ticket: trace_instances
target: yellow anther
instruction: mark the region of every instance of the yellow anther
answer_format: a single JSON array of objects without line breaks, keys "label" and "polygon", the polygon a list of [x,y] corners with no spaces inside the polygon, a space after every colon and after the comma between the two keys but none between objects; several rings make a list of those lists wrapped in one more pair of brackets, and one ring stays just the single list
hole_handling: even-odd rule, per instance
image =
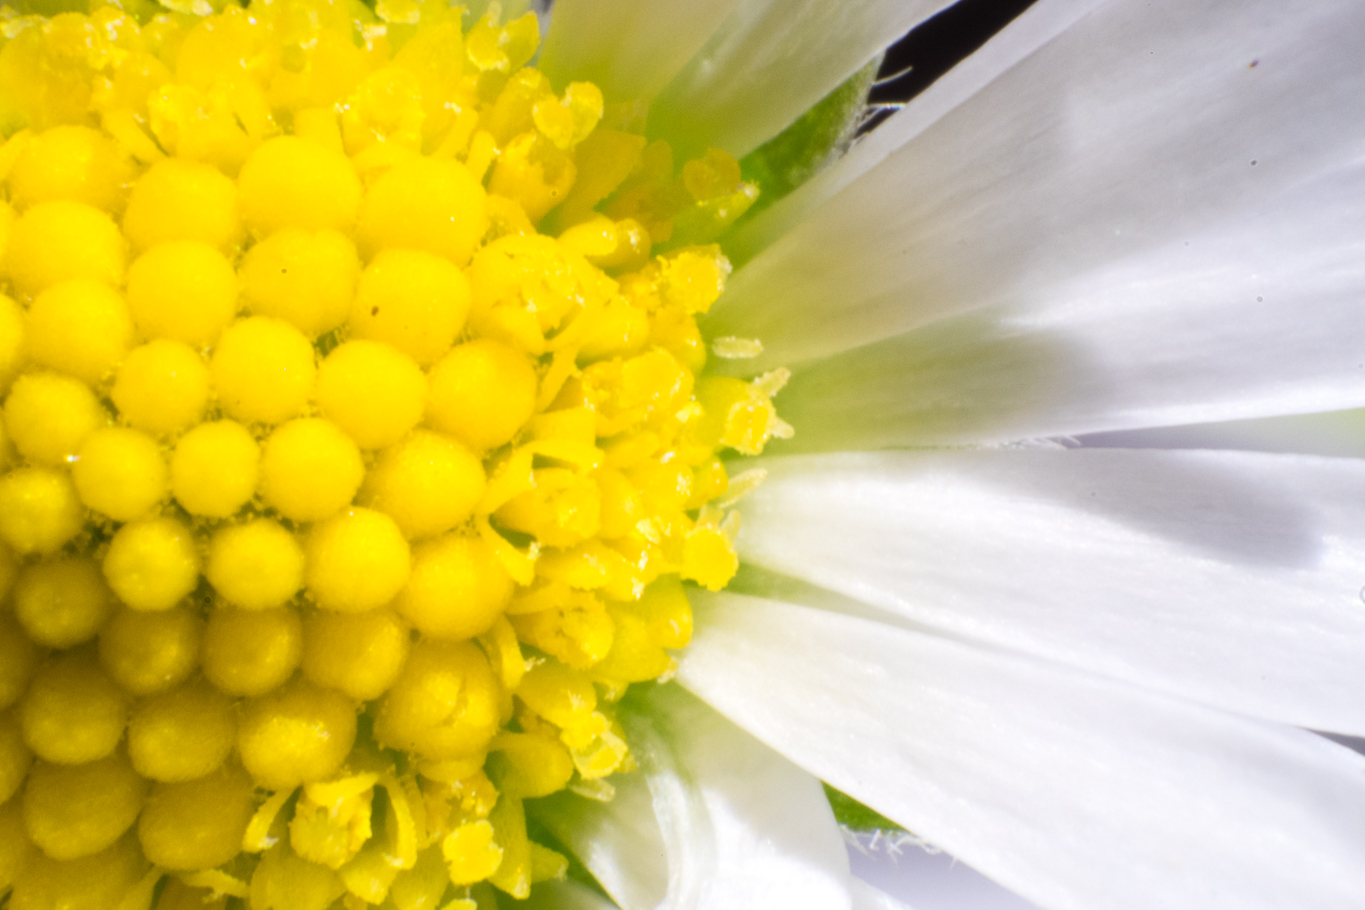
[{"label": "yellow anther", "polygon": [[576,169],[571,154],[537,134],[527,132],[513,139],[504,148],[494,167],[489,183],[489,191],[512,200],[519,204],[531,222],[538,222],[552,208],[566,198],[576,176]]},{"label": "yellow anther", "polygon": [[179,504],[193,515],[217,518],[229,517],[249,501],[254,494],[261,456],[260,447],[247,429],[230,419],[200,424],[181,437],[173,453],[170,466],[171,490]]},{"label": "yellow anther", "polygon": [[494,830],[495,841],[501,846],[503,853],[501,862],[488,880],[499,889],[518,899],[529,898],[532,874],[530,841],[527,836],[525,816],[522,801],[511,794],[503,793],[489,818]]},{"label": "yellow anther", "polygon": [[573,760],[565,746],[556,738],[537,734],[517,733],[502,733],[490,745],[493,758],[491,765],[492,771],[502,793],[525,799],[548,795],[562,789],[568,782],[575,770]]},{"label": "yellow anther", "polygon": [[133,695],[150,695],[167,690],[183,682],[198,666],[204,625],[195,613],[183,608],[152,612],[144,612],[125,608],[118,611],[100,633],[98,647],[101,664],[112,679]]},{"label": "yellow anther", "polygon": [[156,434],[174,433],[193,425],[202,418],[209,394],[209,371],[201,356],[191,347],[181,342],[159,339],[131,350],[120,366],[110,395],[121,417],[134,427]]},{"label": "yellow anther", "polygon": [[323,803],[314,799],[315,784],[305,788],[305,796],[296,804],[294,816],[290,823],[290,845],[299,856],[311,862],[336,870],[351,860],[372,836],[371,825],[374,775],[365,775],[355,779],[365,785],[357,792]]},{"label": "yellow anther", "polygon": [[466,885],[486,879],[496,871],[502,862],[504,854],[503,848],[494,842],[494,830],[492,824],[486,820],[476,820],[461,825],[443,839],[441,849],[449,871],[450,879],[455,885]]},{"label": "yellow anther", "polygon": [[88,279],[75,279],[51,286],[37,296],[29,310],[26,335],[29,358],[39,364],[77,377],[88,383],[96,384],[122,360],[132,343],[133,324],[122,297],[104,283]]},{"label": "yellow anther", "polygon": [[504,526],[532,535],[546,546],[561,547],[572,546],[596,535],[600,525],[600,495],[596,484],[589,478],[563,468],[546,468],[534,472],[534,489],[515,497],[497,510],[496,517]]},{"label": "yellow anther", "polygon": [[488,12],[471,30],[466,39],[468,58],[479,71],[509,73],[523,66],[534,54],[539,44],[539,26],[533,13],[528,13],[500,27],[497,22],[500,17],[500,4],[490,4]]},{"label": "yellow anther", "polygon": [[150,338],[164,338],[183,342],[197,349],[214,343],[233,317],[237,306],[237,281],[229,262],[215,247],[198,240],[171,240],[152,247],[135,261],[129,270],[128,303],[133,318],[142,334]]},{"label": "yellow anther", "polygon": [[543,97],[536,101],[532,115],[537,129],[559,149],[571,149],[589,136],[602,117],[604,103],[600,89],[591,83],[570,83],[561,99]]}]

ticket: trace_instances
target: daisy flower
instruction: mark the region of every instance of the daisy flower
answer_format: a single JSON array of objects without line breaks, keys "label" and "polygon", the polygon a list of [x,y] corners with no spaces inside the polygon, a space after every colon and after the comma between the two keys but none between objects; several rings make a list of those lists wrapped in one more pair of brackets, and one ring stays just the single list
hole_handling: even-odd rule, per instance
[{"label": "daisy flower", "polygon": [[251,5],[109,3],[47,17],[5,11],[0,62],[5,298],[0,301],[1,467],[0,880],[11,907],[485,910],[496,906],[893,908],[894,901],[853,879],[822,780],[1045,907],[1352,906],[1364,892],[1365,760],[1312,731],[1361,734],[1360,473],[1355,462],[1298,455],[1066,447],[1079,434],[1350,408],[1365,398],[1349,307],[1359,272],[1360,16],[1349,4],[1314,0],[1285,15],[1266,3],[1045,0],[813,180],[829,141],[785,172],[797,189],[759,212],[752,165],[791,124],[829,107],[884,46],[944,3],[559,2],[542,43],[536,16],[408,1],[259,0]]}]

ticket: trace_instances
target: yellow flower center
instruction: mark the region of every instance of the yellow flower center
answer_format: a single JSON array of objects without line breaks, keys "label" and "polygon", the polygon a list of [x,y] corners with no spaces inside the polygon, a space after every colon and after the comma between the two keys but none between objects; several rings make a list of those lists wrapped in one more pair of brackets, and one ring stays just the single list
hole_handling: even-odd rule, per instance
[{"label": "yellow flower center", "polygon": [[[377,10],[333,0],[261,0],[205,17],[195,4],[120,3],[48,18],[7,15],[0,57],[0,168],[11,202],[0,202],[0,271],[13,296],[0,296],[0,593],[13,607],[0,615],[0,886],[14,906],[185,906],[211,894],[248,898],[253,910],[324,910],[332,905],[473,908],[490,885],[518,897],[566,868],[565,858],[529,838],[523,802],[565,789],[609,800],[609,776],[634,767],[612,707],[630,684],[669,676],[692,628],[684,582],[720,589],[734,573],[736,516],[722,505],[750,481],[731,483],[720,453],[758,454],[769,437],[789,433],[770,403],[786,377],[698,378],[708,353],[695,321],[720,294],[730,266],[713,240],[755,200],[734,159],[715,150],[676,169],[668,146],[637,134],[633,107],[608,108],[591,83],[555,89],[530,67],[540,33],[533,15],[500,26],[496,8],[464,34],[458,12],[410,0],[380,0]],[[722,356],[753,356],[756,341],[722,339]]]}]

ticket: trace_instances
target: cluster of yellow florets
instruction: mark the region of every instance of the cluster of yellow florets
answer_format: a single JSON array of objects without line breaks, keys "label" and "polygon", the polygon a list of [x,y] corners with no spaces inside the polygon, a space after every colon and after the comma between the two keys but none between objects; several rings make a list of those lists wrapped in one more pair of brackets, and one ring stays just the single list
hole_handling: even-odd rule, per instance
[{"label": "cluster of yellow florets", "polygon": [[0,890],[12,908],[184,908],[213,895],[247,898],[253,910],[476,907],[489,883],[516,897],[565,868],[565,858],[528,839],[523,801],[567,789],[610,799],[609,775],[632,765],[611,706],[630,683],[667,675],[692,623],[682,581],[720,588],[734,572],[733,519],[711,501],[736,492],[717,453],[753,453],[785,429],[769,402],[782,380],[696,379],[708,355],[694,320],[720,293],[729,265],[710,241],[755,198],[732,159],[715,151],[675,172],[669,149],[631,132],[632,108],[608,109],[589,83],[554,90],[528,62],[539,38],[534,16],[499,25],[496,8],[464,33],[458,8],[380,0],[377,14],[350,0],[266,0],[208,15],[198,4],[121,3],[40,19],[0,7],[0,176],[8,194],[0,219],[0,497]]}]

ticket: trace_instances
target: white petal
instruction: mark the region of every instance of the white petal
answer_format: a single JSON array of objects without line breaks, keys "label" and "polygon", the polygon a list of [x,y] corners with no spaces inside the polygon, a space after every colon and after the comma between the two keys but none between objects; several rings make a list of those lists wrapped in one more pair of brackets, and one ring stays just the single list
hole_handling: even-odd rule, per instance
[{"label": "white petal", "polygon": [[681,665],[679,680],[740,725],[824,779],[954,853],[1013,890],[1051,910],[1152,910],[1356,908],[1365,889],[1365,759],[1311,733],[1235,717],[1064,668],[841,615],[727,594],[697,597],[697,633]]},{"label": "white petal", "polygon": [[650,130],[664,135],[688,153],[712,146],[741,157],[776,135],[913,26],[948,5],[948,0],[742,0],[714,37],[664,91],[650,111]]},{"label": "white petal", "polygon": [[[1365,35],[1365,7],[1350,0],[1305,0],[1288,9],[1276,0],[1248,0],[1231,6],[1212,0],[1116,0],[1102,5],[862,176],[735,275],[710,324],[715,334],[762,338],[766,352],[753,368],[797,364],[882,339],[973,308],[996,307],[984,326],[963,325],[941,330],[939,340],[976,352],[985,345],[1031,347],[1019,356],[1056,353],[1075,366],[1064,377],[1087,381],[1096,357],[1109,354],[1131,328],[1145,357],[1156,332],[1141,329],[1150,318],[1162,332],[1183,328],[1185,336],[1160,336],[1174,345],[1169,373],[1196,372],[1185,347],[1199,347],[1209,329],[1228,329],[1229,313],[1246,313],[1256,330],[1272,323],[1291,334],[1284,342],[1259,336],[1269,367],[1321,336],[1293,331],[1297,323],[1328,324],[1358,339],[1360,328],[1342,324],[1342,297],[1358,300],[1360,272],[1345,265],[1362,252],[1365,214],[1340,197],[1324,223],[1311,220],[1319,201],[1301,184],[1318,178],[1321,193],[1359,191],[1358,183],[1332,176],[1359,163],[1365,142],[1365,71],[1357,60]],[[1111,333],[1096,312],[1116,313]],[[1275,236],[1284,214],[1299,220]],[[1024,376],[1035,387],[1049,376]]]},{"label": "white petal", "polygon": [[913,910],[910,907],[861,880],[854,879],[852,887],[853,903],[853,910]]},{"label": "white petal", "polygon": [[1076,441],[1084,446],[1118,448],[1220,449],[1309,454],[1337,457],[1365,457],[1365,410],[1353,410],[1193,425],[1100,433],[1082,437]]},{"label": "white petal", "polygon": [[925,627],[1042,657],[1227,709],[1318,729],[1365,734],[1365,605],[1360,601],[1365,569],[1365,461],[1227,452],[1021,449],[810,457],[767,460],[768,478],[745,502],[739,547],[741,559],[871,604]]},{"label": "white petal", "polygon": [[927,129],[1029,55],[1069,28],[1082,16],[1106,0],[1040,0],[1027,9],[980,48],[932,84],[860,141],[845,155],[733,233],[725,235],[725,251],[733,260],[745,262],[808,217],[815,209]]},{"label": "white petal", "polygon": [[666,897],[668,885],[667,856],[648,785],[640,773],[614,776],[611,781],[617,793],[610,803],[595,802],[566,791],[528,805],[528,811],[579,859],[623,910],[654,910]]},{"label": "white petal", "polygon": [[620,714],[643,772],[613,776],[617,799],[605,804],[565,793],[540,802],[532,812],[575,853],[624,910],[648,910],[666,904],[672,910],[848,910],[850,903],[847,854],[820,782],[756,740],[678,686],[660,686]]},{"label": "white petal", "polygon": [[523,903],[519,902],[516,906],[522,910],[617,910],[616,905],[602,898],[599,894],[584,886],[572,881],[546,881],[538,883],[532,888],[530,898]]},{"label": "white petal", "polygon": [[700,790],[713,837],[714,866],[706,871],[698,906],[707,910],[837,910],[850,907],[848,857],[820,782],[754,738],[676,685],[657,687],[646,699],[646,717],[672,747],[679,765]]},{"label": "white petal", "polygon": [[692,0],[686,3],[645,3],[622,0],[556,0],[548,32],[537,66],[559,85],[575,80],[593,81],[611,102],[651,98],[666,86],[732,12],[740,0]]}]

